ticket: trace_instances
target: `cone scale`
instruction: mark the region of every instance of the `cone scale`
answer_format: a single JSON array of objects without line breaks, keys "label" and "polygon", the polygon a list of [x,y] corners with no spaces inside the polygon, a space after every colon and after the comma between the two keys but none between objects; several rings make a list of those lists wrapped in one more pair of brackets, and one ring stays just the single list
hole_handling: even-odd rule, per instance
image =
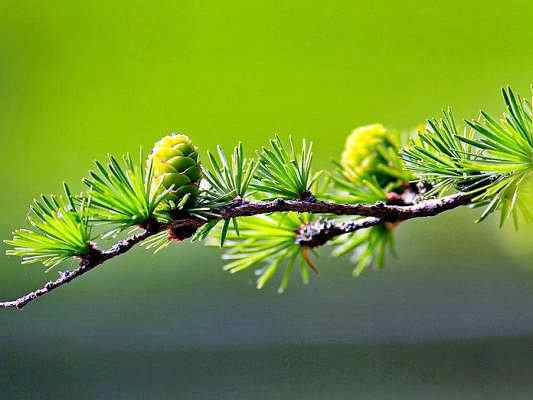
[{"label": "cone scale", "polygon": [[171,134],[164,137],[156,143],[149,157],[148,162],[152,164],[154,180],[154,184],[163,189],[167,189],[172,188],[172,195],[175,201],[179,202],[185,195],[190,194],[188,203],[192,202],[196,199],[198,192],[198,188],[201,177],[201,170],[198,158],[197,148],[192,143],[189,137],[183,134]]}]

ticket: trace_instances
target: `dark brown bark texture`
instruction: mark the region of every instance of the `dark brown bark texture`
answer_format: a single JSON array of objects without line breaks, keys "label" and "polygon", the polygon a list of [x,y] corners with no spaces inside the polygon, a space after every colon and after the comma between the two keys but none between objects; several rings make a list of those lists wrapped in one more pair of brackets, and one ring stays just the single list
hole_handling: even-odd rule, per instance
[{"label": "dark brown bark texture", "polygon": [[[308,247],[320,246],[337,236],[384,223],[395,223],[415,218],[431,217],[441,213],[470,203],[472,196],[464,193],[459,193],[442,198],[426,200],[411,204],[394,197],[392,205],[381,202],[373,204],[342,204],[324,201],[318,201],[311,197],[303,200],[289,200],[255,201],[237,200],[224,207],[213,211],[223,219],[278,212],[293,212],[322,214],[326,217],[301,227],[295,238],[296,243]],[[181,241],[192,236],[205,222],[194,218],[184,217],[173,221],[169,224],[151,224],[141,233],[119,242],[107,250],[100,250],[95,247],[87,254],[80,258],[79,266],[73,270],[61,272],[56,280],[47,282],[44,286],[11,301],[0,302],[0,309],[20,309],[35,300],[66,284],[103,264],[110,259],[124,254],[137,244],[157,233],[168,230],[170,239]],[[327,219],[327,215],[361,217],[348,221],[338,221]]]}]

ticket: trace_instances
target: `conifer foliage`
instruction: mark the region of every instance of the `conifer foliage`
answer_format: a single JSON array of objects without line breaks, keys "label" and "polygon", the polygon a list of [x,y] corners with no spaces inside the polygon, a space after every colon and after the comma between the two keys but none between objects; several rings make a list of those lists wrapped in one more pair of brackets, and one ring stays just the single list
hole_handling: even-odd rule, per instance
[{"label": "conifer foliage", "polygon": [[[162,249],[174,240],[190,238],[225,247],[225,270],[233,273],[256,268],[257,287],[262,288],[277,275],[279,292],[286,291],[291,276],[297,271],[305,283],[312,273],[317,271],[315,248],[326,243],[332,244],[335,257],[350,254],[355,264],[354,275],[359,275],[370,266],[383,267],[388,252],[394,251],[394,236],[402,213],[433,215],[425,209],[442,203],[441,211],[464,205],[483,208],[479,221],[498,211],[500,226],[511,220],[516,225],[533,220],[530,191],[533,183],[533,138],[532,101],[507,88],[502,91],[505,110],[499,118],[481,111],[479,118],[457,123],[450,108],[444,111],[442,117],[428,120],[426,126],[403,145],[400,134],[379,124],[358,127],[348,136],[344,149],[330,171],[313,171],[313,148],[311,142],[304,140],[297,146],[290,136],[286,142],[276,136],[254,156],[246,157],[243,143],[237,144],[229,156],[219,146],[214,154],[208,151],[202,164],[200,153],[189,137],[182,134],[172,134],[161,139],[147,158],[142,152],[137,160],[126,154],[121,162],[111,154],[106,165],[95,161],[94,168],[83,181],[87,190],[74,195],[65,183],[63,196],[42,196],[31,204],[28,219],[31,228],[15,230],[12,239],[5,242],[10,246],[7,255],[21,256],[23,264],[39,262],[50,268],[74,258],[82,260],[82,266],[93,267],[143,241],[150,248]],[[97,248],[98,239],[108,236],[115,236],[126,230],[140,230],[143,234],[117,244],[114,250],[103,252]]]}]

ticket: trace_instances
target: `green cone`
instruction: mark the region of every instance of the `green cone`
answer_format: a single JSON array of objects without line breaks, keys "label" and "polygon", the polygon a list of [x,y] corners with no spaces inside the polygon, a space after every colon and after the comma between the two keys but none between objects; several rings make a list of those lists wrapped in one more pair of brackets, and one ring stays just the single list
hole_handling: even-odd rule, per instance
[{"label": "green cone", "polygon": [[175,202],[179,202],[185,195],[191,194],[187,202],[190,203],[196,199],[198,192],[198,187],[201,177],[201,169],[198,160],[198,153],[196,148],[192,143],[188,136],[181,134],[173,134],[166,136],[156,143],[149,158],[148,162],[152,163],[155,184],[165,189],[172,187]]}]

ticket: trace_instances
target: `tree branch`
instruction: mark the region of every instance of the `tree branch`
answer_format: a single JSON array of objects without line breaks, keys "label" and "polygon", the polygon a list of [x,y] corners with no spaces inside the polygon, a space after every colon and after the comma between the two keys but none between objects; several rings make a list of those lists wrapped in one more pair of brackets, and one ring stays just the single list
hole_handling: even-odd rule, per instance
[{"label": "tree branch", "polygon": [[409,206],[395,205],[388,205],[382,202],[371,204],[341,204],[332,202],[322,201],[288,200],[280,199],[269,201],[236,201],[215,212],[225,219],[276,212],[304,212],[318,214],[351,215],[382,218],[387,222],[397,222],[413,218],[434,216],[440,213],[469,203],[473,196],[465,193],[459,193],[442,198],[426,200]]},{"label": "tree branch", "polygon": [[435,216],[443,212],[469,203],[473,196],[468,194],[459,193],[458,194],[438,199],[427,200],[408,206],[372,205],[363,209],[360,215],[372,215],[365,218],[349,221],[338,222],[333,220],[322,219],[302,226],[296,238],[296,242],[303,246],[315,247],[320,246],[337,236],[357,231],[358,230],[385,223],[396,223],[406,220],[415,218]]},{"label": "tree branch", "polygon": [[382,218],[370,217],[364,218],[352,221],[338,222],[332,220],[322,219],[318,220],[302,226],[296,237],[296,243],[302,246],[315,247],[321,246],[330,240],[337,236],[353,232],[373,226],[382,224],[386,221]]},{"label": "tree branch", "polygon": [[62,286],[101,265],[106,261],[110,259],[125,253],[129,250],[136,244],[141,242],[155,233],[153,230],[145,230],[144,232],[121,241],[108,250],[102,251],[93,248],[91,252],[81,257],[79,266],[75,269],[71,271],[66,271],[60,272],[59,278],[54,281],[49,281],[41,288],[31,292],[15,300],[0,303],[0,308],[15,308],[20,309],[32,301],[40,297],[49,293],[57,288]]},{"label": "tree branch", "polygon": [[[326,220],[320,220],[302,227],[296,238],[297,243],[311,247],[322,245],[334,237],[343,234],[387,222],[393,223],[414,218],[434,216],[443,212],[468,204],[472,200],[472,195],[460,193],[438,199],[425,200],[409,206],[397,205],[388,205],[384,203],[368,204],[341,204],[323,201],[303,200],[286,200],[280,199],[269,201],[253,201],[237,200],[224,207],[213,211],[223,219],[255,215],[276,212],[305,212],[319,214],[326,214],[360,216],[367,217],[348,222],[338,222]],[[154,224],[148,226],[144,232],[119,242],[106,251],[99,250],[95,247],[87,254],[81,256],[79,265],[75,270],[62,272],[57,280],[46,283],[43,287],[12,301],[0,302],[0,308],[6,309],[10,308],[21,309],[29,303],[72,281],[102,264],[108,260],[123,254],[142,241],[155,234],[167,229],[171,238],[181,240],[190,237],[205,222],[186,217],[175,220],[168,225]]]}]

